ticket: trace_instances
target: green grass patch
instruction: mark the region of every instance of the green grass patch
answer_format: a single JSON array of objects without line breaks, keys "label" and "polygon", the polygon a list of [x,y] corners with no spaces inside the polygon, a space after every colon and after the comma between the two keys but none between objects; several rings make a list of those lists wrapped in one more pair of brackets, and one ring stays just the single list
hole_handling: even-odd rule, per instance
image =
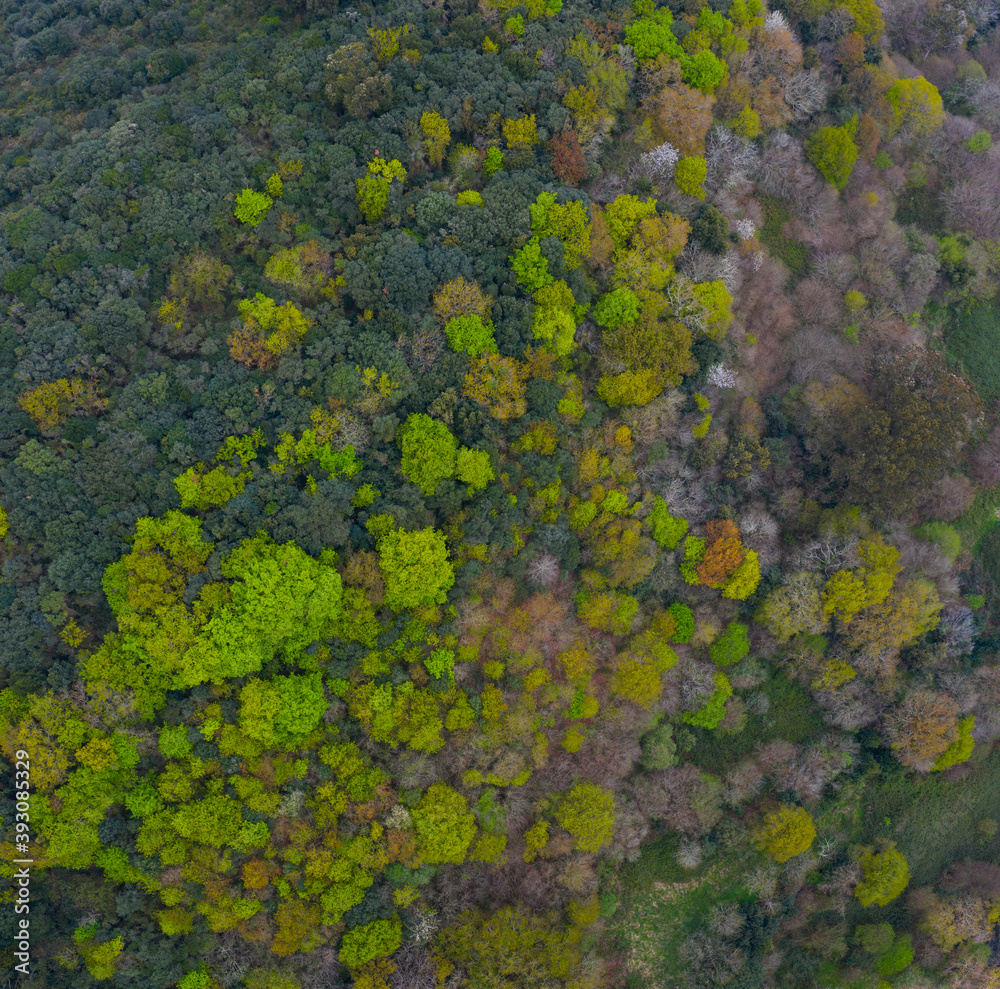
[{"label": "green grass patch", "polygon": [[793,238],[786,237],[783,232],[785,226],[793,217],[786,203],[774,197],[761,196],[760,200],[763,208],[764,222],[758,233],[759,239],[774,257],[782,261],[796,277],[804,277],[809,274],[812,268],[812,260],[809,248],[801,242]]},{"label": "green grass patch", "polygon": [[985,400],[1000,398],[1000,309],[991,300],[968,305],[953,312],[951,320],[945,323],[945,338],[948,352],[960,362],[965,373],[975,385],[981,397]]},{"label": "green grass patch", "polygon": [[862,795],[863,815],[854,840],[868,844],[880,839],[896,842],[899,850],[907,859],[912,874],[911,887],[932,882],[953,860],[966,857],[1000,862],[1000,835],[986,840],[978,829],[979,821],[998,817],[997,795],[1000,791],[1000,749],[995,749],[978,762],[974,757],[972,767],[959,780],[950,780],[937,773],[921,776],[894,771],[868,778]]},{"label": "green grass patch", "polygon": [[743,902],[752,898],[741,882],[755,858],[752,848],[712,856],[696,869],[688,870],[678,865],[675,856],[678,844],[676,835],[666,834],[645,846],[638,862],[625,864],[618,874],[621,903],[611,922],[612,931],[627,950],[630,985],[678,985],[682,970],[678,952],[685,938],[704,925],[712,906],[723,901]]}]

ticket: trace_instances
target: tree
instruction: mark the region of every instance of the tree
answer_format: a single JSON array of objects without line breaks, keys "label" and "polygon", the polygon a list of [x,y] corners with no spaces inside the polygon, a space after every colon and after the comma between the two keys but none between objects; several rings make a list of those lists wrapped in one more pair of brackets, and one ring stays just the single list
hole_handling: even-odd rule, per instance
[{"label": "tree", "polygon": [[491,416],[503,422],[523,416],[527,409],[525,394],[526,366],[515,358],[505,357],[488,351],[469,361],[469,370],[465,377],[462,394],[485,407]]},{"label": "tree", "polygon": [[674,174],[674,183],[680,191],[697,199],[703,200],[707,197],[702,185],[707,177],[707,163],[704,158],[697,156],[681,158],[676,167]]},{"label": "tree", "polygon": [[351,929],[343,935],[338,958],[342,963],[352,969],[357,969],[371,960],[393,954],[402,944],[402,924],[400,918],[394,915],[391,919],[380,919]]},{"label": "tree", "polygon": [[433,603],[443,603],[455,579],[453,566],[448,559],[448,551],[443,534],[431,527],[413,532],[395,530],[384,535],[378,543],[380,569],[386,586],[385,605],[396,611]]},{"label": "tree", "polygon": [[495,476],[488,451],[473,450],[463,447],[457,453],[455,475],[460,482],[470,485],[472,489],[479,491],[484,490],[490,481],[494,480]]},{"label": "tree", "polygon": [[485,351],[497,352],[497,348],[494,338],[494,328],[491,322],[484,323],[478,315],[455,316],[445,324],[445,332],[452,350],[459,352],[465,352],[472,356],[478,356]]},{"label": "tree", "polygon": [[411,813],[418,840],[417,854],[427,864],[462,863],[476,833],[475,816],[469,812],[467,800],[452,788],[442,783],[436,783],[430,786]]},{"label": "tree", "polygon": [[43,383],[18,396],[18,404],[31,418],[42,434],[54,434],[63,426],[70,415],[93,414],[104,409],[109,401],[98,394],[95,383],[78,377],[70,379],[63,378],[56,381]]},{"label": "tree", "polygon": [[730,622],[724,631],[709,648],[710,659],[718,666],[728,666],[740,661],[749,653],[750,648],[748,636],[748,626],[738,622]]},{"label": "tree", "polygon": [[657,93],[644,101],[643,108],[650,114],[658,139],[669,143],[683,155],[701,155],[705,149],[705,137],[712,124],[712,110],[714,98],[682,84],[667,85]]},{"label": "tree", "polygon": [[764,815],[761,824],[754,830],[754,842],[759,850],[766,853],[778,862],[783,862],[808,850],[816,836],[816,830],[811,817],[804,808],[785,806]]},{"label": "tree", "polygon": [[440,324],[446,325],[455,317],[477,316],[483,323],[488,323],[492,301],[476,283],[467,281],[461,275],[444,284],[433,296],[433,310]]},{"label": "tree", "polygon": [[653,771],[667,769],[676,765],[678,761],[677,747],[673,737],[673,729],[669,723],[663,723],[644,736],[641,741],[642,752],[640,763],[645,769]]},{"label": "tree", "polygon": [[727,677],[719,670],[713,676],[714,690],[702,707],[694,711],[689,711],[683,715],[683,722],[708,729],[715,729],[725,716],[725,704],[733,692],[732,687]]},{"label": "tree", "polygon": [[358,119],[367,120],[371,114],[379,112],[393,101],[393,88],[390,74],[381,71],[376,59],[372,58],[367,45],[362,42],[352,42],[339,48],[327,57],[326,64],[327,76],[326,93],[334,104],[342,105],[347,112]]},{"label": "tree", "polygon": [[425,151],[432,168],[440,168],[446,151],[451,139],[450,129],[447,120],[434,111],[426,111],[421,114],[420,123]]},{"label": "tree", "polygon": [[726,217],[713,206],[704,205],[700,208],[691,225],[691,233],[699,242],[704,249],[717,254],[723,253],[728,246],[729,232],[729,223]]},{"label": "tree", "polygon": [[948,696],[927,690],[916,690],[910,692],[899,707],[886,719],[893,749],[902,763],[907,767],[926,771],[932,768],[936,759],[943,755],[959,737],[957,703]]},{"label": "tree", "polygon": [[234,211],[235,216],[241,222],[256,227],[262,222],[274,201],[267,195],[245,187],[237,196]]},{"label": "tree", "polygon": [[810,433],[819,444],[818,459],[828,466],[831,479],[842,491],[844,500],[857,504],[893,506],[897,510],[907,510],[957,460],[981,412],[980,401],[968,382],[950,369],[942,356],[929,350],[918,353],[895,356],[869,362],[869,370],[874,376],[870,397],[857,404],[847,402],[833,406],[827,416],[813,418]]},{"label": "tree", "polygon": [[615,822],[615,797],[613,793],[591,783],[578,783],[558,803],[555,814],[557,823],[572,835],[574,849],[586,852],[595,852],[610,843],[614,834]]},{"label": "tree", "polygon": [[654,539],[663,549],[672,550],[680,543],[687,533],[689,525],[685,519],[671,515],[667,504],[661,496],[657,495],[654,500],[654,506],[649,516],[649,520],[652,525],[652,534]]},{"label": "tree", "polygon": [[713,588],[722,587],[741,563],[746,555],[746,551],[742,544],[738,528],[730,519],[708,521],[706,525],[705,551],[696,567],[696,571],[699,582]]},{"label": "tree", "polygon": [[891,843],[882,853],[876,853],[870,848],[864,849],[858,863],[862,870],[862,879],[855,888],[854,894],[865,908],[873,905],[884,906],[899,896],[909,883],[910,875],[908,864],[904,856],[895,849],[895,843]]},{"label": "tree", "polygon": [[505,118],[501,126],[503,134],[509,148],[519,145],[532,146],[538,142],[536,118],[534,113],[520,118]]},{"label": "tree", "polygon": [[846,186],[858,157],[858,150],[848,127],[826,127],[818,128],[804,143],[809,158],[825,178],[839,190]]},{"label": "tree", "polygon": [[433,494],[442,480],[453,477],[458,447],[457,441],[444,424],[422,413],[415,413],[408,417],[398,436],[402,449],[402,471],[405,477],[417,485],[425,496]]},{"label": "tree", "polygon": [[568,185],[575,186],[588,175],[587,163],[580,144],[576,130],[570,130],[552,137],[547,144],[547,149],[551,154],[550,166],[555,177]]},{"label": "tree", "polygon": [[941,128],[944,120],[943,101],[936,87],[924,77],[907,79],[898,79],[886,93],[885,98],[891,108],[890,126],[893,133],[905,128],[917,136],[925,136]]},{"label": "tree", "polygon": [[586,205],[578,201],[571,201],[558,205],[554,192],[543,192],[537,197],[536,202],[529,207],[533,233],[540,239],[556,236],[563,244],[565,265],[569,271],[576,270],[590,251],[590,218]]},{"label": "tree", "polygon": [[639,299],[631,290],[625,287],[619,287],[601,297],[594,308],[593,317],[600,325],[615,329],[625,323],[634,322],[638,317],[640,309]]},{"label": "tree", "polygon": [[800,571],[791,575],[785,584],[770,593],[755,615],[756,620],[765,625],[778,642],[783,643],[798,633],[817,634],[825,628],[826,622],[824,618],[819,590],[819,576],[807,571]]}]

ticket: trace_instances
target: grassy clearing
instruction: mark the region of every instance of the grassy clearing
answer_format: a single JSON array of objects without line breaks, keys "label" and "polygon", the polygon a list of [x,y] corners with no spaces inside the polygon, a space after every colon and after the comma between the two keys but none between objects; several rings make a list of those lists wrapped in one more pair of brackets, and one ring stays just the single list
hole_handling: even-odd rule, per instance
[{"label": "grassy clearing", "polygon": [[712,906],[723,901],[741,902],[752,898],[741,883],[753,859],[753,851],[718,853],[695,870],[686,870],[676,862],[677,837],[670,833],[645,846],[639,861],[625,865],[620,871],[617,880],[621,902],[611,925],[620,942],[627,946],[629,985],[649,989],[678,985],[682,969],[678,952],[685,938],[703,924]]},{"label": "grassy clearing", "polygon": [[812,260],[809,248],[800,241],[785,236],[783,231],[786,224],[793,218],[789,206],[777,198],[761,195],[760,199],[764,213],[764,223],[758,234],[759,239],[772,255],[783,262],[794,276],[801,277],[808,275],[812,267]]},{"label": "grassy clearing", "polygon": [[964,371],[974,384],[981,397],[987,401],[1000,398],[1000,309],[991,300],[967,306],[960,310],[952,310],[952,318],[945,323],[945,339],[948,351],[961,362]]},{"label": "grassy clearing", "polygon": [[868,780],[862,797],[863,813],[854,840],[869,844],[879,839],[895,842],[909,863],[914,887],[930,882],[954,859],[967,857],[1000,862],[1000,835],[985,841],[977,826],[981,820],[1000,817],[1000,749],[995,749],[982,758],[973,758],[971,766],[960,779],[947,779],[936,773],[923,777],[908,776],[901,771],[892,771]]}]

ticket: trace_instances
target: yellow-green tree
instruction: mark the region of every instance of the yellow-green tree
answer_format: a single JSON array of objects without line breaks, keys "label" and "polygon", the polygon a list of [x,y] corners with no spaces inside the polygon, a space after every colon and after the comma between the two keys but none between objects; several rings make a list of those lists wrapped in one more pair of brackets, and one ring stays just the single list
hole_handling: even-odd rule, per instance
[{"label": "yellow-green tree", "polygon": [[875,853],[870,847],[864,850],[859,860],[863,873],[862,879],[855,888],[854,894],[864,907],[876,906],[885,906],[901,894],[910,881],[910,873],[907,861],[892,842],[882,853]]},{"label": "yellow-green tree", "polygon": [[450,129],[447,120],[435,111],[426,111],[421,115],[420,122],[424,147],[429,163],[435,168],[440,168],[446,151],[451,139]]},{"label": "yellow-green tree", "polygon": [[783,862],[808,850],[816,836],[816,831],[812,818],[804,808],[785,806],[777,810],[765,814],[763,820],[754,831],[753,837],[757,848],[779,862]]}]

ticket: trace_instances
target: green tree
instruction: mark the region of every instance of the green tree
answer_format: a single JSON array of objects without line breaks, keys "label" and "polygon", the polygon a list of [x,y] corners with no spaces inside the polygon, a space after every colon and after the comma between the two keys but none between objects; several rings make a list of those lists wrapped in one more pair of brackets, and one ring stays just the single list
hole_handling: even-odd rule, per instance
[{"label": "green tree", "polygon": [[448,558],[447,546],[443,534],[436,529],[428,528],[413,532],[398,530],[387,533],[378,543],[380,569],[385,585],[385,605],[394,610],[414,608],[427,604],[444,602],[448,591],[454,583],[454,568]]},{"label": "green tree", "polygon": [[464,352],[477,357],[485,351],[497,352],[497,346],[494,339],[494,328],[491,322],[484,323],[479,315],[454,316],[445,324],[445,332],[451,349],[457,352]]},{"label": "green tree", "polygon": [[593,317],[600,325],[614,329],[625,323],[632,323],[639,317],[640,305],[638,297],[629,289],[625,287],[619,287],[601,297],[594,308]]},{"label": "green tree", "polygon": [[663,549],[674,550],[688,532],[689,524],[684,518],[671,516],[667,503],[657,494],[654,501],[654,506],[649,517],[652,527],[653,538]]},{"label": "green tree", "polygon": [[748,635],[748,626],[739,622],[730,622],[724,631],[709,648],[710,659],[718,666],[727,666],[738,662],[748,655],[750,647]]},{"label": "green tree", "polygon": [[444,783],[435,783],[429,787],[411,813],[417,836],[417,854],[427,864],[460,863],[465,859],[467,851],[476,833],[475,817],[469,810],[466,798]]},{"label": "green tree", "polygon": [[237,195],[234,213],[239,221],[254,227],[258,226],[266,216],[268,211],[273,204],[273,200],[267,195],[245,188]]},{"label": "green tree", "polygon": [[680,159],[674,173],[674,181],[678,189],[682,192],[697,199],[703,200],[707,197],[703,185],[707,177],[707,163],[704,158],[697,156],[688,156]]},{"label": "green tree", "polygon": [[379,919],[362,926],[355,927],[346,932],[341,941],[339,960],[349,968],[356,969],[373,959],[390,956],[402,945],[402,924],[400,918],[394,915],[391,919]]},{"label": "green tree", "polygon": [[410,414],[399,433],[402,450],[402,472],[407,478],[418,486],[424,495],[432,495],[442,481],[453,476],[455,470],[458,445],[454,437],[443,423],[423,413]]},{"label": "green tree", "polygon": [[484,490],[495,477],[489,453],[481,450],[472,450],[462,447],[457,454],[455,476],[461,482],[478,491]]},{"label": "green tree", "polygon": [[816,836],[816,830],[811,817],[803,808],[784,806],[777,810],[766,814],[754,833],[754,841],[759,850],[766,853],[779,862],[783,862],[806,851],[811,845]]},{"label": "green tree", "polygon": [[586,852],[596,852],[609,843],[613,839],[615,824],[615,794],[592,783],[580,783],[575,785],[559,803],[555,813],[557,823],[572,835],[575,849]]},{"label": "green tree", "polygon": [[862,878],[854,890],[854,894],[865,908],[873,905],[884,906],[899,896],[909,883],[910,873],[907,861],[892,842],[884,852],[876,853],[870,848],[864,849],[859,861],[863,873]]},{"label": "green tree", "polygon": [[846,186],[858,157],[858,148],[854,142],[849,128],[825,126],[818,129],[805,142],[806,154],[824,177],[840,191]]}]

